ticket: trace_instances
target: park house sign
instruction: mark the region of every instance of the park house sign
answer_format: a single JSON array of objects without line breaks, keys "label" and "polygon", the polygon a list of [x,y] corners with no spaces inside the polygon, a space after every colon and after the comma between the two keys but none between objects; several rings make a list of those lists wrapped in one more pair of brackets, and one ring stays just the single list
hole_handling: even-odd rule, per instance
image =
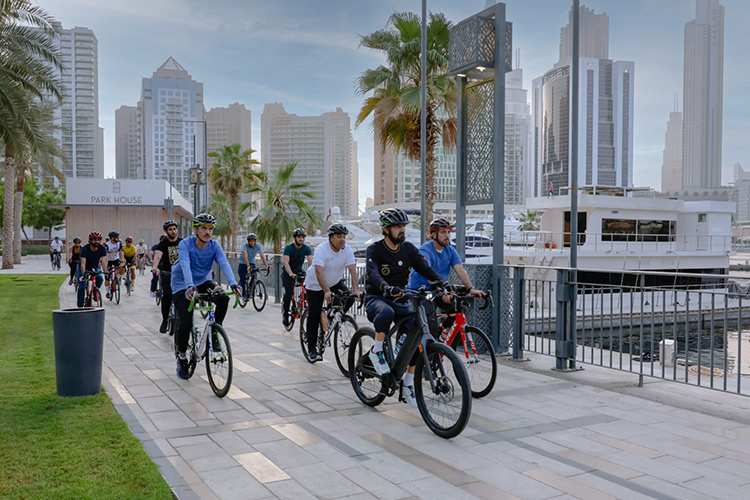
[{"label": "park house sign", "polygon": [[66,204],[80,206],[85,205],[115,207],[161,207],[165,205],[165,200],[171,197],[174,201],[174,206],[181,206],[187,210],[191,211],[191,204],[175,189],[170,189],[169,184],[164,180],[124,179],[67,179],[66,186]]}]

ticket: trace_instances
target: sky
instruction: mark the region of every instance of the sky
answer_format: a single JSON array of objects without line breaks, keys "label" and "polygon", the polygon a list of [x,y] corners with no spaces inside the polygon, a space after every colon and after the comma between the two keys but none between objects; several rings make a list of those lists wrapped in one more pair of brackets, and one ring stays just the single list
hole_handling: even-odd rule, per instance
[{"label": "sky", "polygon": [[[37,3],[68,28],[79,26],[93,29],[99,44],[99,120],[105,131],[105,176],[115,176],[114,111],[122,105],[135,105],[140,98],[141,78],[148,77],[171,55],[198,81],[204,84],[204,103],[207,109],[239,102],[252,111],[252,146],[260,150],[260,118],[265,103],[282,102],[289,113],[314,116],[341,107],[354,122],[364,98],[356,94],[353,83],[362,72],[386,62],[381,54],[359,46],[360,37],[385,27],[392,12],[421,12],[421,0],[211,0],[130,0],[126,2],[94,0],[42,0]],[[695,17],[695,0],[592,0],[580,2],[598,13],[607,12],[610,25],[610,59],[635,61],[634,185],[660,188],[665,128],[677,93],[681,112],[684,24]],[[745,52],[750,45],[750,3],[746,0],[721,0],[725,8],[724,59],[724,93],[722,182],[732,182],[732,166],[737,162],[750,169],[750,66]],[[567,24],[571,0],[506,0],[506,16],[513,24],[513,49],[520,49],[525,88],[530,89],[532,80],[547,71],[558,61],[560,29]],[[373,193],[373,141],[369,121],[352,131],[358,147],[360,205]],[[486,8],[486,0],[428,0],[428,11],[443,12],[454,24]]]}]

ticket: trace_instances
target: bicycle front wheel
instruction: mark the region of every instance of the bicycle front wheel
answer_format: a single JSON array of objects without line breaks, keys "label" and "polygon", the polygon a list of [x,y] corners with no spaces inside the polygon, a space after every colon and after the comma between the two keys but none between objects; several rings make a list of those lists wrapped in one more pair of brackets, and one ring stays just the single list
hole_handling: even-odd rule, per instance
[{"label": "bicycle front wheel", "polygon": [[230,389],[232,380],[233,366],[232,353],[227,333],[221,325],[213,324],[212,327],[211,337],[206,344],[207,351],[205,356],[208,379],[211,387],[215,395],[220,398],[226,396]]},{"label": "bicycle front wheel", "polygon": [[121,287],[119,281],[119,277],[116,281],[116,285],[115,286],[114,291],[112,294],[117,305],[120,301],[120,289]]},{"label": "bicycle front wheel", "polygon": [[464,364],[469,378],[473,397],[480,398],[488,395],[495,385],[497,373],[497,361],[495,351],[489,338],[484,332],[475,327],[469,326],[464,329],[466,345],[464,349],[464,342],[460,335],[456,335],[452,346]]},{"label": "bicycle front wheel", "polygon": [[[456,353],[447,345],[436,342],[430,342],[427,347],[427,354],[429,361],[429,366],[425,364],[424,356],[420,355],[417,360],[415,374],[415,394],[419,410],[425,422],[432,432],[443,438],[451,438],[460,434],[468,423],[471,411],[472,396],[469,379],[463,363]],[[431,370],[434,382],[434,389],[431,384],[429,374]]]},{"label": "bicycle front wheel", "polygon": [[304,311],[300,319],[299,337],[301,349],[304,357],[308,362],[312,362],[309,355],[308,348],[307,329],[306,331],[307,324],[308,312]]},{"label": "bicycle front wheel", "polygon": [[265,285],[263,281],[257,280],[255,283],[252,294],[253,305],[256,311],[260,312],[264,309],[267,300],[266,289]]},{"label": "bicycle front wheel", "polygon": [[292,304],[290,304],[290,309],[288,314],[286,314],[286,319],[287,317],[288,324],[283,327],[288,331],[292,331],[295,321],[295,317],[297,313],[297,310],[295,305],[292,301]]},{"label": "bicycle front wheel", "polygon": [[378,406],[385,398],[382,379],[376,373],[368,354],[374,345],[375,337],[375,331],[368,326],[357,330],[353,336],[348,352],[348,365],[349,377],[356,395],[363,403],[369,406]]},{"label": "bicycle front wheel", "polygon": [[95,307],[102,307],[102,301],[101,294],[98,288],[94,287],[93,291],[92,292],[92,300],[90,305],[94,306]]},{"label": "bicycle front wheel", "polygon": [[163,293],[160,284],[155,294],[156,304],[158,306],[159,306],[161,302],[162,294]]},{"label": "bicycle front wheel", "polygon": [[202,318],[205,319],[208,315],[209,311],[205,309],[208,305],[207,301],[201,300],[199,300],[200,313]]},{"label": "bicycle front wheel", "polygon": [[348,351],[353,337],[358,328],[357,324],[352,317],[348,315],[344,315],[341,321],[337,326],[333,334],[334,349],[336,361],[340,371],[345,377],[349,377],[348,364]]}]

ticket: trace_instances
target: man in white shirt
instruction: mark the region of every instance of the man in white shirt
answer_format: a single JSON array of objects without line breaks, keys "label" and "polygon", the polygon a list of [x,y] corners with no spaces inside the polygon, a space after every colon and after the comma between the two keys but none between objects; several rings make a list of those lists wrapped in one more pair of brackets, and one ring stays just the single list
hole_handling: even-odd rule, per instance
[{"label": "man in white shirt", "polygon": [[50,246],[50,261],[52,262],[54,258],[55,253],[60,254],[62,250],[63,246],[63,244],[61,240],[60,240],[58,236],[55,236],[53,241],[51,241]]},{"label": "man in white shirt", "polygon": [[[324,300],[329,304],[332,299],[332,292],[349,291],[343,280],[344,272],[348,269],[352,279],[354,293],[357,298],[361,298],[361,293],[358,288],[358,283],[355,258],[352,249],[346,243],[347,228],[341,224],[337,223],[330,226],[328,230],[329,242],[320,244],[315,250],[312,265],[308,268],[305,280],[308,302],[307,337],[309,358],[311,362],[322,361],[322,355],[317,352],[318,332],[321,320],[321,314]],[[345,310],[352,306],[353,299],[346,304]]]}]

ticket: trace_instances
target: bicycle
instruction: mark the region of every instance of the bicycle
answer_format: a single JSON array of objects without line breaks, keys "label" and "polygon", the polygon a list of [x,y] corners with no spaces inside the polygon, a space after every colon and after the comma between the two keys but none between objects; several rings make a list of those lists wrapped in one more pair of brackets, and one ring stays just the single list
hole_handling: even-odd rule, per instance
[{"label": "bicycle", "polygon": [[115,266],[110,265],[108,269],[108,274],[110,278],[109,293],[108,299],[113,302],[113,299],[117,305],[120,301],[120,277],[119,268]]},{"label": "bicycle", "polygon": [[[357,296],[350,292],[333,293],[331,303],[324,306],[322,313],[326,316],[328,326],[326,330],[321,322],[317,345],[317,352],[322,356],[326,347],[330,346],[333,338],[335,358],[340,371],[345,377],[349,375],[348,366],[348,351],[352,338],[358,327],[353,317],[344,313],[346,303]],[[306,327],[309,310],[305,310],[300,320],[300,343],[304,357],[309,362],[314,363],[309,356]]]},{"label": "bicycle", "polygon": [[[221,289],[214,289],[204,294],[195,293],[187,311],[193,311],[197,301],[202,300],[207,301],[205,306],[198,305],[199,309],[208,311],[205,325],[202,330],[194,326],[188,341],[188,349],[189,357],[188,364],[189,376],[193,375],[197,363],[205,358],[208,380],[212,390],[217,397],[222,398],[227,395],[231,386],[233,370],[233,361],[231,348],[227,334],[223,326],[215,323],[213,299],[222,295],[233,295],[234,291],[225,291]],[[239,297],[235,300],[234,309],[239,305]],[[208,340],[211,331],[210,347]]]},{"label": "bicycle", "polygon": [[[497,371],[497,362],[495,350],[487,334],[478,328],[467,325],[465,310],[471,307],[474,301],[474,297],[467,293],[457,293],[454,298],[455,312],[438,315],[438,321],[449,317],[454,319],[453,324],[447,329],[440,328],[440,341],[454,349],[463,361],[469,377],[472,390],[472,397],[481,398],[489,394],[492,390],[496,381]],[[492,305],[492,296],[488,290],[485,294],[484,303],[478,310],[483,310]]]},{"label": "bicycle", "polygon": [[[179,327],[179,319],[176,313],[176,309],[173,301],[170,305],[170,310],[167,319],[167,332],[169,336],[174,337]],[[171,272],[167,271],[161,271],[159,276],[163,276],[168,279],[171,275]],[[202,307],[204,304],[203,300],[198,303]],[[175,354],[177,354],[176,345],[175,346]],[[201,310],[201,314],[205,311]]]},{"label": "bicycle", "polygon": [[61,253],[57,251],[54,251],[53,253],[51,265],[52,265],[52,270],[58,270],[58,272],[61,268]]},{"label": "bicycle", "polygon": [[[247,273],[245,285],[245,289],[247,297],[240,301],[240,307],[243,309],[252,298],[253,305],[257,312],[261,312],[264,308],[266,304],[267,298],[265,283],[257,276],[258,270],[254,265],[252,269]],[[266,277],[270,273],[270,269],[266,268]]]},{"label": "bicycle", "polygon": [[[421,288],[416,291],[406,289],[401,297],[412,302],[415,312],[400,319],[387,334],[387,342],[383,342],[384,354],[390,367],[390,373],[381,375],[376,372],[368,355],[375,342],[375,330],[368,326],[357,330],[350,344],[348,363],[350,380],[356,395],[364,404],[375,407],[386,398],[399,390],[399,400],[403,401],[401,390],[403,384],[401,380],[415,352],[419,352],[416,361],[414,380],[414,389],[419,411],[428,428],[437,435],[444,438],[451,438],[460,434],[469,421],[472,401],[469,378],[464,365],[456,352],[446,345],[435,340],[430,332],[423,303],[432,299],[435,293]],[[400,332],[410,320],[414,322],[395,359],[390,341],[393,335]]]},{"label": "bicycle", "polygon": [[[98,273],[95,271],[86,270],[83,274],[81,278],[85,283],[85,290],[84,307],[102,307],[101,291],[96,286],[95,280]],[[106,276],[108,273],[102,273]]]},{"label": "bicycle", "polygon": [[163,290],[161,284],[161,280],[157,278],[157,289],[155,293],[155,295],[156,305],[159,306],[161,302],[163,295]]},{"label": "bicycle", "polygon": [[291,331],[293,327],[295,320],[301,317],[307,309],[308,306],[306,292],[304,285],[305,273],[301,273],[295,276],[295,284],[294,295],[290,305],[290,308],[286,316],[288,323],[285,327],[286,331]]},{"label": "bicycle", "polygon": [[145,272],[146,266],[146,260],[144,256],[139,256],[138,259],[138,263],[137,268],[139,272],[140,275],[143,276]]},{"label": "bicycle", "polygon": [[136,267],[133,265],[129,265],[125,268],[126,270],[124,282],[124,283],[126,290],[127,295],[130,296],[131,294],[132,283],[131,274],[131,269],[133,269]]}]

